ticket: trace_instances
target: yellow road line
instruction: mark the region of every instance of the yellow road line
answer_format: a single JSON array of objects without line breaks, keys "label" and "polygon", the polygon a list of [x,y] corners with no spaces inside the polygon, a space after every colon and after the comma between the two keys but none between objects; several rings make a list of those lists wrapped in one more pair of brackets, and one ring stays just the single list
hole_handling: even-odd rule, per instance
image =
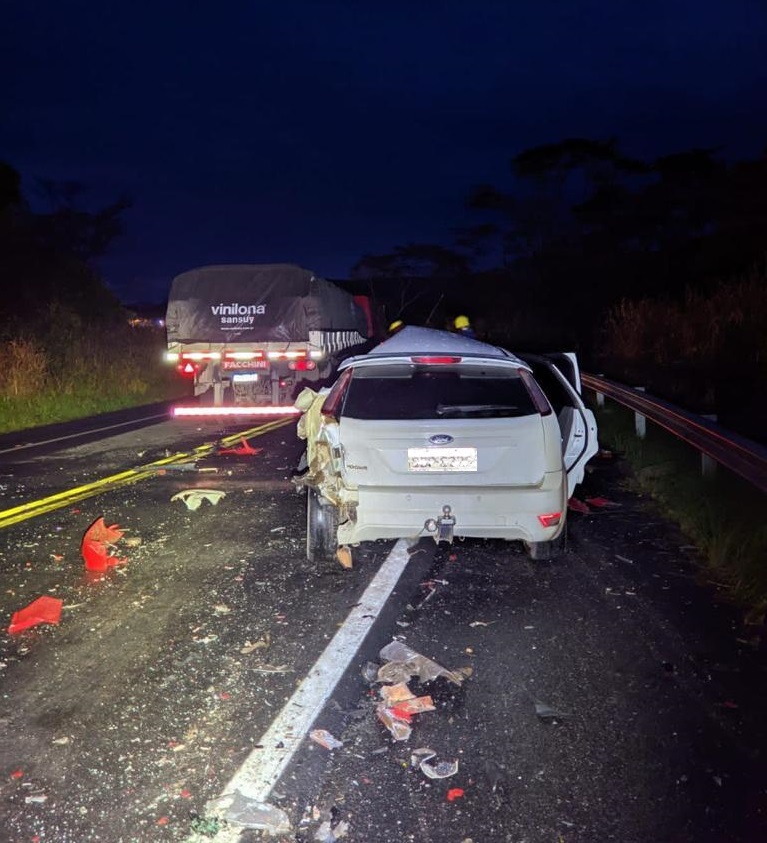
[{"label": "yellow road line", "polygon": [[56,510],[113,489],[157,476],[157,469],[210,455],[223,446],[227,447],[238,443],[245,439],[250,439],[265,434],[288,424],[295,419],[291,417],[271,422],[225,437],[213,443],[209,443],[196,447],[190,452],[179,452],[139,467],[125,471],[33,501],[22,504],[0,512],[0,528]]}]

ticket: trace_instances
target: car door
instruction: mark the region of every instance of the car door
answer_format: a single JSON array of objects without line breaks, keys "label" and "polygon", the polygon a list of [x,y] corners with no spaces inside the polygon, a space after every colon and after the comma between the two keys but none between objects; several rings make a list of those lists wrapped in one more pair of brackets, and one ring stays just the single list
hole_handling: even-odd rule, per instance
[{"label": "car door", "polygon": [[[573,383],[562,372],[549,355],[518,354],[532,369],[536,380],[546,395],[556,414],[559,422],[562,440],[562,455],[568,483],[568,498],[572,496],[576,486],[583,481],[585,474],[585,465],[598,451],[597,423],[593,412],[585,406]],[[573,355],[561,355],[568,364],[569,373],[578,383],[580,382],[577,363]]]}]

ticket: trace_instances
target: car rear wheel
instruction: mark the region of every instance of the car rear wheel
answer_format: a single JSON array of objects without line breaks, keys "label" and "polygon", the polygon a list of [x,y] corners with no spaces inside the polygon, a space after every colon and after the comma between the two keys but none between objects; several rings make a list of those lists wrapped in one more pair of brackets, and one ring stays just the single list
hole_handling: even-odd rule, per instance
[{"label": "car rear wheel", "polygon": [[307,488],[307,557],[310,562],[317,563],[335,560],[338,547],[337,534],[339,519],[337,507],[322,497],[315,488]]},{"label": "car rear wheel", "polygon": [[553,559],[560,555],[564,551],[565,543],[565,531],[563,531],[558,537],[551,541],[531,542],[525,542],[525,546],[530,559],[538,561],[545,561]]}]

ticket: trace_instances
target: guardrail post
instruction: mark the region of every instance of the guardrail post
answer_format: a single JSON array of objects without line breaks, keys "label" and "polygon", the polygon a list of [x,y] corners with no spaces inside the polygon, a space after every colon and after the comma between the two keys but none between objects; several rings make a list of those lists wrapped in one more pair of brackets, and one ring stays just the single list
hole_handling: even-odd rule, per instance
[{"label": "guardrail post", "polygon": [[[716,473],[718,462],[705,453],[701,452],[701,472],[703,477],[713,477]],[[705,414],[701,417],[714,422],[718,420],[717,414]]]},{"label": "guardrail post", "polygon": [[[635,432],[637,437],[643,440],[646,436],[646,417],[635,411]],[[634,387],[635,390],[639,392],[645,392],[645,387]]]},{"label": "guardrail post", "polygon": [[[595,393],[597,406],[600,408],[604,408],[605,402],[605,395],[597,390]],[[602,378],[604,374],[600,374],[596,376]]]}]

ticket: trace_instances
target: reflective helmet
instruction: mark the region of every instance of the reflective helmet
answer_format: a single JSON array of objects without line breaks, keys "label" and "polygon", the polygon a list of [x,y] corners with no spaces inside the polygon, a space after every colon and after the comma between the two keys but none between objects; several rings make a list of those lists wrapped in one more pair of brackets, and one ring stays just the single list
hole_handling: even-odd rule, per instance
[{"label": "reflective helmet", "polygon": [[404,322],[401,320],[395,320],[389,325],[388,329],[388,333],[393,334],[404,326]]},{"label": "reflective helmet", "polygon": [[460,315],[455,318],[454,323],[454,327],[458,330],[470,327],[469,319],[464,315]]}]

